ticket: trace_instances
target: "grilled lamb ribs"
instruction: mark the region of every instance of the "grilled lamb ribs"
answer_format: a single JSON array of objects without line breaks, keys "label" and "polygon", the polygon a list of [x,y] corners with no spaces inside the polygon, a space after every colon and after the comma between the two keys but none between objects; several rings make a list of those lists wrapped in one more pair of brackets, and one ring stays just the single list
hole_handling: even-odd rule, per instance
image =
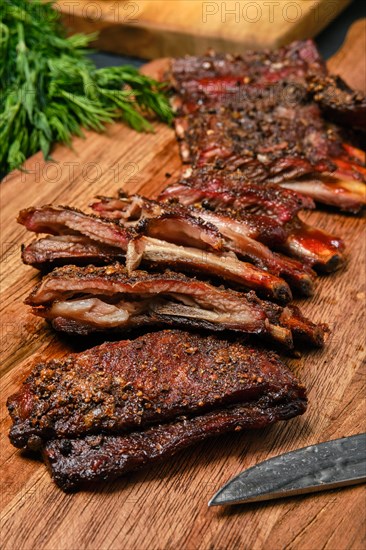
[{"label": "grilled lamb ribs", "polygon": [[98,242],[81,235],[51,235],[37,240],[26,246],[23,244],[21,253],[23,262],[40,270],[44,270],[51,267],[70,264],[79,265],[102,265],[117,262],[115,261],[123,262],[125,259],[125,254],[121,249],[105,245],[101,246]]},{"label": "grilled lamb ribs", "polygon": [[284,187],[295,189],[321,203],[338,207],[342,210],[357,213],[366,202],[365,193],[365,186],[366,176],[365,162],[351,156],[334,126],[324,123],[316,105],[312,104],[299,110],[289,106],[273,105],[265,118],[262,107],[256,106],[260,114],[253,118],[253,109],[246,112],[223,108],[216,114],[206,113],[194,114],[176,119],[176,131],[179,141],[182,160],[196,167],[211,166],[215,169],[224,169],[228,171],[240,170],[242,178],[247,182],[263,185],[270,183],[277,183]]},{"label": "grilled lamb ribs", "polygon": [[366,103],[364,94],[353,90],[338,76],[330,75],[313,41],[308,40],[294,42],[287,46],[276,50],[249,51],[242,55],[222,54],[211,51],[205,56],[188,56],[172,60],[168,77],[177,95],[173,100],[173,105],[179,114],[187,114],[198,111],[203,112],[209,111],[213,112],[221,106],[241,105],[249,98],[267,98],[272,94],[281,94],[277,100],[279,102],[312,99],[330,119],[345,125],[362,129],[366,129]]},{"label": "grilled lamb ribs", "polygon": [[286,420],[304,412],[307,404],[305,389],[275,354],[255,349],[248,345],[215,337],[168,330],[147,334],[131,341],[104,344],[80,354],[75,354],[65,358],[38,364],[24,383],[20,391],[8,399],[8,407],[13,423],[10,433],[11,442],[17,447],[43,451],[43,455],[57,484],[66,491],[76,487],[82,482],[97,479],[109,479],[154,461],[165,458],[190,445],[214,435],[245,428],[261,428],[279,420]]},{"label": "grilled lamb ribs", "polygon": [[148,325],[173,325],[202,328],[219,331],[224,329],[262,335],[291,349],[294,341],[302,340],[311,345],[322,346],[328,329],[323,325],[316,325],[304,317],[296,306],[289,305],[283,308],[271,302],[259,300],[253,292],[247,294],[213,286],[208,283],[173,272],[155,273],[136,271],[130,276],[122,265],[116,264],[103,267],[81,267],[67,266],[56,269],[42,279],[26,300],[27,304],[32,306],[34,313],[51,321],[54,328],[68,333],[87,334],[97,331],[122,332],[132,327]]},{"label": "grilled lamb ribs", "polygon": [[198,167],[208,165],[231,171],[239,169],[247,182],[260,183],[266,181],[277,183],[308,174],[333,171],[336,167],[331,161],[331,157],[340,155],[338,141],[330,139],[317,106],[313,104],[300,108],[278,105],[275,97],[266,113],[256,99],[251,109],[247,104],[245,110],[223,107],[216,113],[197,113],[176,118],[175,127],[180,146],[182,162]]},{"label": "grilled lamb ribs", "polygon": [[285,189],[275,184],[263,186],[249,183],[243,178],[240,171],[230,172],[223,170],[217,170],[210,166],[198,169],[188,169],[178,181],[169,185],[159,196],[162,201],[174,198],[187,205],[196,203],[205,200],[213,207],[218,207],[222,206],[239,211],[270,216],[276,220],[280,225],[292,220],[297,213],[304,209],[315,209],[314,200],[300,193]]},{"label": "grilled lamb ribs", "polygon": [[[22,210],[18,221],[36,233],[49,234],[22,248],[23,261],[42,270],[69,263],[45,276],[26,300],[36,314],[50,321],[55,329],[71,334],[121,333],[131,328],[149,326],[215,330],[216,336],[205,336],[179,330],[156,331],[131,341],[112,342],[67,358],[38,364],[18,392],[7,400],[13,423],[9,437],[16,447],[40,451],[56,483],[64,490],[73,490],[88,481],[113,478],[172,455],[194,443],[225,432],[261,427],[304,413],[307,403],[305,390],[276,355],[258,347],[261,338],[288,350],[302,340],[307,346],[322,346],[329,330],[306,319],[295,305],[282,306],[258,298],[254,292],[286,304],[291,298],[290,286],[306,295],[312,294],[315,270],[332,271],[343,265],[343,240],[307,225],[297,217],[302,209],[313,209],[318,202],[356,213],[365,205],[366,166],[356,134],[337,126],[338,122],[365,129],[365,97],[349,89],[342,81],[329,75],[312,41],[294,43],[275,52],[249,52],[243,56],[215,55],[174,60],[170,77],[177,95],[172,100],[177,111],[176,128],[183,161],[192,168],[155,201],[139,196],[101,197],[92,207],[97,216],[66,207],[47,206]],[[245,293],[213,285],[216,279],[252,291]],[[166,270],[186,270],[190,276]],[[138,270],[140,264],[148,267],[150,272]],[[225,339],[219,331],[230,331]]]},{"label": "grilled lamb ribs", "polygon": [[306,401],[301,397],[291,402],[264,406],[251,404],[231,406],[200,415],[150,427],[144,430],[118,436],[106,435],[93,435],[75,439],[54,439],[46,442],[43,449],[42,456],[54,480],[59,487],[67,492],[76,490],[88,482],[96,480],[112,480],[124,474],[169,458],[194,444],[225,433],[247,429],[261,429],[276,422],[290,419],[304,412]]},{"label": "grilled lamb ribs", "polygon": [[[126,253],[126,266],[131,273],[142,261],[150,266],[157,266],[198,273],[210,277],[216,277],[242,288],[256,291],[262,295],[284,303],[290,301],[292,296],[290,288],[284,280],[247,262],[240,261],[233,253],[220,253],[212,248],[221,246],[221,237],[217,229],[210,224],[192,217],[169,219],[170,224],[175,230],[169,234],[174,242],[149,237],[148,227],[140,231],[125,227],[117,221],[113,221],[84,213],[75,209],[50,205],[38,208],[29,208],[21,211],[17,220],[31,231],[65,236],[69,234],[86,237],[93,240],[97,244],[108,247],[104,255],[108,255],[111,246]],[[43,265],[54,264],[57,259],[57,250],[52,246],[48,254],[42,241],[39,249],[37,241],[22,250],[23,261],[39,267],[43,259]],[[63,249],[60,254],[60,259],[72,257],[72,251],[67,255]],[[72,261],[76,262],[80,256],[74,256]],[[194,245],[183,247],[182,242]],[[208,247],[213,251],[201,250]],[[196,248],[199,241],[201,248]],[[72,249],[75,243],[71,242]]]}]

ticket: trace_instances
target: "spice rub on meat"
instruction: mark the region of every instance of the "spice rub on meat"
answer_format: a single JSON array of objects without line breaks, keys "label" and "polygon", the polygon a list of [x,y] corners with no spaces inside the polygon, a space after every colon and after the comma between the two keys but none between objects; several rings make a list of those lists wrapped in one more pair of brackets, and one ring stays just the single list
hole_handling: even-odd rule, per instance
[{"label": "spice rub on meat", "polygon": [[225,433],[247,429],[261,429],[278,421],[285,421],[303,413],[306,407],[306,399],[300,396],[290,401],[278,404],[255,404],[233,405],[190,418],[184,417],[173,422],[152,426],[142,431],[136,431],[126,435],[91,435],[76,439],[54,439],[46,442],[43,449],[42,456],[55,482],[65,491],[75,490],[95,480],[111,480],[124,474],[169,458],[179,452],[194,444]]},{"label": "spice rub on meat", "polygon": [[[83,353],[37,365],[18,393],[8,398],[8,406],[13,422],[10,434],[11,442],[19,448],[43,449],[48,461],[56,473],[55,454],[59,451],[70,466],[70,452],[75,451],[76,477],[90,479],[97,477],[108,477],[108,464],[115,463],[110,473],[115,476],[143,463],[153,460],[152,447],[160,441],[164,443],[157,454],[162,458],[198,440],[241,427],[262,427],[278,420],[284,420],[302,413],[306,410],[305,389],[276,355],[238,342],[211,336],[202,336],[181,331],[161,331],[142,336],[134,340],[104,344]],[[117,445],[115,453],[101,460],[99,468],[94,461],[95,470],[84,462],[78,448],[92,447],[101,456],[111,443]],[[66,488],[74,484],[67,481],[69,475],[65,467],[66,479],[59,484]],[[125,447],[126,458],[120,457]],[[140,461],[145,449],[145,460]]]},{"label": "spice rub on meat", "polygon": [[338,77],[329,75],[314,43],[310,40],[296,42],[274,51],[248,52],[241,56],[211,52],[205,56],[189,56],[171,61],[170,80],[175,94],[172,103],[177,113],[175,125],[182,161],[196,167],[211,166],[215,170],[240,171],[245,182],[257,185],[277,183],[312,198],[317,202],[357,214],[366,204],[365,182],[366,174],[364,139],[352,129],[366,129],[366,95],[352,90]]}]

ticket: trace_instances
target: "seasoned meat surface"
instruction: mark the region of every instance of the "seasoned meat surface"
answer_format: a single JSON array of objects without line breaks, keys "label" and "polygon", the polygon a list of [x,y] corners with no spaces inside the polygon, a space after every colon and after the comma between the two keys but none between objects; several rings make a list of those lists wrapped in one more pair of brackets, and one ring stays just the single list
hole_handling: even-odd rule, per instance
[{"label": "seasoned meat surface", "polygon": [[43,457],[55,482],[65,491],[75,490],[88,481],[113,479],[126,473],[168,458],[193,444],[230,431],[240,431],[244,429],[260,429],[279,421],[287,420],[304,412],[306,408],[306,398],[301,390],[294,392],[292,397],[279,404],[254,404],[236,405],[216,410],[190,418],[185,418],[166,424],[155,425],[144,430],[126,435],[91,435],[76,439],[55,439],[46,442],[43,451]]},{"label": "seasoned meat surface", "polygon": [[231,108],[221,108],[216,114],[204,113],[187,115],[183,118],[176,119],[176,131],[180,142],[182,161],[198,167],[208,165],[232,171],[239,169],[247,182],[260,183],[265,181],[280,182],[316,172],[327,172],[335,170],[336,166],[332,163],[331,158],[342,153],[341,140],[336,136],[336,132],[330,133],[320,114],[319,108],[312,104],[299,107],[278,105],[277,98],[273,98],[273,104],[267,106],[267,113],[256,97],[252,109],[246,104],[246,109],[241,111]]},{"label": "seasoned meat surface", "polygon": [[171,66],[171,79],[174,89],[179,93],[179,97],[175,98],[174,105],[179,111],[188,112],[212,110],[221,105],[237,105],[245,101],[249,94],[262,94],[278,84],[287,83],[305,88],[309,75],[321,77],[326,74],[326,67],[318,52],[314,43],[310,40],[294,42],[287,46],[276,50],[249,51],[241,55],[223,54],[212,52],[205,56],[188,56],[173,60]]},{"label": "seasoned meat surface", "polygon": [[48,439],[71,438],[92,433],[121,433],[143,428],[149,424],[167,422],[182,415],[196,415],[228,405],[247,403],[275,404],[305,397],[304,389],[275,354],[262,351],[241,344],[210,336],[206,337],[179,331],[162,331],[144,335],[135,340],[104,344],[80,354],[71,355],[64,360],[54,360],[38,364],[24,383],[22,390],[8,399],[8,407],[14,423],[10,433],[12,443],[19,447],[40,445]]},{"label": "seasoned meat surface", "polygon": [[277,183],[312,198],[317,202],[335,207],[348,212],[358,213],[366,204],[366,192],[360,182],[366,182],[365,140],[352,130],[366,128],[366,101],[365,94],[351,90],[340,78],[329,75],[312,41],[300,41],[274,51],[248,52],[241,56],[211,53],[205,56],[172,60],[170,78],[175,94],[172,103],[178,115],[175,122],[176,134],[179,142],[182,161],[196,167],[207,167],[216,171],[240,171],[246,183],[263,185]]}]

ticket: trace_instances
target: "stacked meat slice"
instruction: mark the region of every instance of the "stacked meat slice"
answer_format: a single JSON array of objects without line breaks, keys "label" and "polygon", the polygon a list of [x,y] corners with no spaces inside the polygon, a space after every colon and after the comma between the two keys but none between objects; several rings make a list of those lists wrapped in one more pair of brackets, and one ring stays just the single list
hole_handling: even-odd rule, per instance
[{"label": "stacked meat slice", "polygon": [[[91,205],[93,214],[65,206],[48,205],[21,210],[18,219],[29,231],[44,235],[21,249],[23,262],[47,272],[26,300],[33,313],[48,320],[56,330],[84,336],[99,332],[120,335],[131,329],[177,327],[191,330],[159,330],[133,340],[104,345],[66,359],[39,364],[8,405],[14,423],[10,435],[13,445],[41,450],[56,482],[64,489],[74,488],[85,480],[110,478],[172,454],[208,436],[242,428],[259,427],[303,413],[307,404],[304,389],[275,355],[261,350],[261,339],[287,352],[302,341],[307,346],[323,346],[328,330],[325,325],[312,323],[291,303],[293,293],[309,296],[314,293],[317,272],[332,272],[344,264],[344,241],[305,223],[299,217],[300,210],[316,208],[314,200],[357,213],[364,203],[365,166],[356,135],[323,118],[323,112],[343,123],[353,117],[364,125],[365,99],[360,95],[349,91],[343,83],[329,76],[312,43],[300,42],[275,52],[249,53],[244,56],[211,55],[172,61],[171,78],[176,94],[173,100],[179,115],[175,124],[183,161],[191,166],[155,200],[138,195],[101,197]],[[193,332],[197,328],[227,335],[199,336]]]},{"label": "stacked meat slice", "polygon": [[[101,249],[101,260],[108,258],[112,246],[118,255],[125,254],[127,271],[131,273],[143,262],[151,267],[164,267],[197,273],[205,277],[215,277],[229,284],[254,290],[265,296],[284,303],[291,299],[291,292],[286,282],[282,279],[262,270],[247,262],[239,261],[236,256],[217,251],[222,247],[220,234],[215,227],[193,217],[169,219],[169,223],[174,229],[168,238],[163,240],[150,235],[149,227],[141,227],[139,231],[124,226],[120,223],[88,214],[66,207],[45,206],[40,208],[30,208],[21,212],[18,221],[37,233],[46,232],[59,236],[76,235],[86,237],[86,248],[92,239]],[[54,247],[48,248],[41,240],[41,248],[37,241],[23,250],[23,261],[38,267],[65,259],[67,263],[80,263],[74,253],[74,241],[72,237],[70,254],[62,248],[61,257]],[[80,262],[85,264],[85,258],[81,253]],[[160,231],[166,234],[166,226]],[[106,252],[103,251],[106,244],[108,248]]]},{"label": "stacked meat slice", "polygon": [[126,472],[168,457],[194,443],[228,431],[262,427],[303,413],[306,408],[305,390],[277,356],[240,343],[212,337],[205,337],[178,331],[162,331],[145,335],[134,340],[105,344],[81,354],[69,356],[66,360],[56,360],[38,364],[19,392],[8,399],[8,406],[13,422],[9,438],[16,447],[41,451],[55,481],[64,490],[74,489],[84,481],[113,478]]}]

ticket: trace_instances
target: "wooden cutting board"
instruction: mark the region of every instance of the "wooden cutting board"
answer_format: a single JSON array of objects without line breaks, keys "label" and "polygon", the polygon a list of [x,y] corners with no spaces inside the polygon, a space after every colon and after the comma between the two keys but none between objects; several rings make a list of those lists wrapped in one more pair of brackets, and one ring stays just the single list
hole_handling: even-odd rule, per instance
[{"label": "wooden cutting board", "polygon": [[313,37],[319,32],[349,4],[351,0],[317,0],[275,1],[260,0],[252,1],[158,0],[75,0],[57,0],[57,6],[64,18],[65,23],[72,32],[101,32],[96,45],[99,49],[151,59],[163,56],[178,56],[186,54],[201,54],[210,46],[222,51],[242,51],[249,48],[257,48],[274,47],[286,44],[293,40]]},{"label": "wooden cutting board", "polygon": [[[39,356],[48,359],[84,347],[81,341],[73,343],[51,331],[42,320],[34,317],[22,302],[39,277],[36,270],[21,264],[19,252],[20,243],[32,240],[24,228],[15,222],[18,210],[26,206],[50,203],[75,205],[84,208],[96,194],[113,194],[119,188],[153,195],[170,181],[167,172],[174,178],[180,167],[177,145],[172,130],[159,124],[155,134],[141,135],[115,123],[104,136],[87,132],[87,139],[74,139],[74,151],[60,145],[54,149],[54,163],[45,163],[39,153],[25,163],[29,173],[14,172],[0,185],[2,238],[1,285],[2,330],[1,391],[1,498],[2,516],[1,542],[3,550],[40,549],[54,550],[159,549],[244,549],[359,550],[364,547],[364,488],[359,486],[273,502],[231,507],[209,509],[206,504],[215,491],[232,476],[266,458],[310,444],[365,431],[365,410],[362,360],[365,354],[365,244],[363,219],[318,211],[307,216],[314,224],[343,236],[348,246],[349,262],[347,268],[331,276],[319,278],[316,297],[303,303],[304,310],[313,320],[330,323],[332,334],[324,350],[307,352],[301,359],[288,361],[309,389],[309,409],[304,416],[259,432],[230,434],[198,445],[168,461],[109,483],[95,483],[89,490],[72,495],[63,494],[52,482],[43,464],[12,447],[7,438],[10,423],[5,406],[6,397],[17,390],[27,371]],[[355,86],[362,87],[362,57],[364,50],[364,26],[357,25],[348,37],[347,46],[329,63],[332,69],[339,72]],[[146,69],[155,75],[162,63],[154,63]]]}]

